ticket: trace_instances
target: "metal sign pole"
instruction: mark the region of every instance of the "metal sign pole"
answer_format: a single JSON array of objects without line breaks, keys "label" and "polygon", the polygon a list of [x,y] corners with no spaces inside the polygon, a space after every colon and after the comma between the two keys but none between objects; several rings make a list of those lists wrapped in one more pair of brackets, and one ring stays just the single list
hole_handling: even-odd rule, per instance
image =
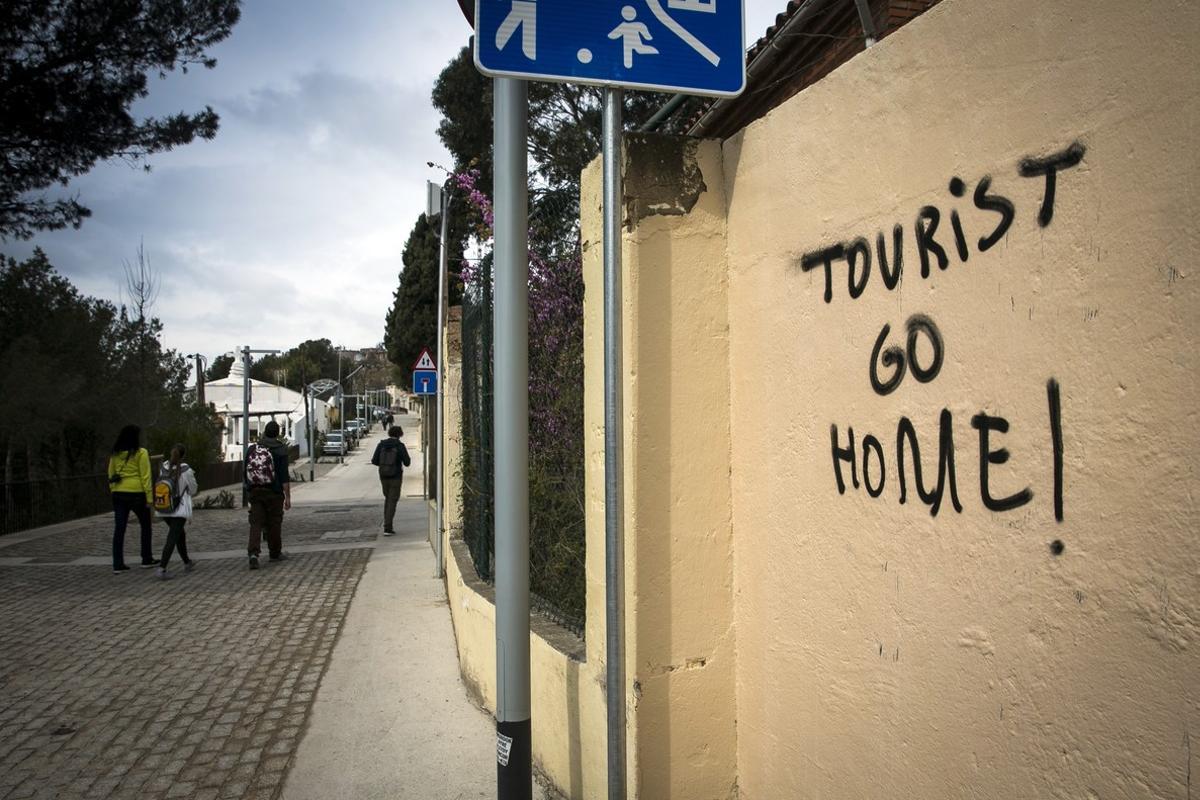
[{"label": "metal sign pole", "polygon": [[437,539],[435,545],[435,577],[442,578],[444,573],[443,546],[443,534],[445,526],[445,483],[444,474],[447,460],[443,457],[445,441],[444,413],[445,409],[444,394],[444,383],[446,306],[448,293],[448,248],[450,192],[443,192],[441,207],[441,231],[438,300],[438,311],[437,406],[438,463],[437,468]]},{"label": "metal sign pole", "polygon": [[422,416],[421,435],[423,459],[423,470],[424,492],[425,499],[429,500],[431,496],[429,474],[429,466],[430,462],[429,455],[429,400],[428,395],[421,395],[422,411]]},{"label": "metal sign pole", "polygon": [[528,434],[528,294],[527,85],[521,80],[502,78],[494,80],[495,213],[494,399],[495,575],[497,679],[497,774],[499,800],[528,800],[532,799],[530,683]]},{"label": "metal sign pole", "polygon": [[243,407],[242,430],[242,470],[243,474],[242,499],[242,508],[248,507],[248,495],[245,483],[245,470],[246,454],[249,443],[249,408],[251,400],[250,395],[250,346],[243,346],[242,350],[243,372]]},{"label": "metal sign pole", "polygon": [[310,471],[309,482],[315,481],[315,462],[317,457],[315,437],[317,427],[313,418],[313,414],[315,410],[315,403],[316,399],[311,390],[311,387],[306,385],[306,396],[305,405],[310,456]]},{"label": "metal sign pole", "polygon": [[605,88],[603,100],[603,258],[605,471],[606,595],[606,682],[608,741],[608,797],[612,800],[623,800],[626,796],[626,738],[624,600],[622,369],[621,197],[622,193],[621,146],[623,91],[618,88]]},{"label": "metal sign pole", "polygon": [[342,369],[341,365],[342,355],[342,350],[340,346],[338,349],[338,374],[337,401],[339,425],[340,439],[338,462],[340,464],[344,462],[344,456],[346,445],[344,426],[344,413],[342,379]]}]

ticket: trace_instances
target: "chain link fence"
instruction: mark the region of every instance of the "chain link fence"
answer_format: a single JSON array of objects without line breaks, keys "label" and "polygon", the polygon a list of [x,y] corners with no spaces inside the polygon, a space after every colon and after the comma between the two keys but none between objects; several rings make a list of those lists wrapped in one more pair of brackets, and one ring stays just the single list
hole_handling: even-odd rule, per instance
[{"label": "chain link fence", "polygon": [[465,285],[462,320],[462,400],[463,450],[462,454],[463,534],[479,578],[489,582],[493,580],[494,558],[494,522],[493,397],[492,348],[493,332],[492,257],[490,253],[480,264],[473,280]]},{"label": "chain link fence", "polygon": [[[585,605],[585,579],[582,314],[583,289],[578,234],[578,197],[564,192],[533,193],[530,218],[530,574],[531,604],[569,630],[583,636]],[[489,253],[466,283],[463,302],[463,534],[479,578],[492,583],[494,577],[493,320],[493,260]]]}]

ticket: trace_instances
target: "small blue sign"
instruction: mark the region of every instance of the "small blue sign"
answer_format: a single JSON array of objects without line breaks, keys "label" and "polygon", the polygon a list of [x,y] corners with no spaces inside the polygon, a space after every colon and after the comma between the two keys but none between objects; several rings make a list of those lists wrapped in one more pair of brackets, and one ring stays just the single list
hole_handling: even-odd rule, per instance
[{"label": "small blue sign", "polygon": [[438,374],[436,370],[414,370],[413,375],[413,390],[415,395],[437,395],[437,376]]},{"label": "small blue sign", "polygon": [[744,25],[742,0],[476,0],[475,63],[487,75],[591,84],[715,96],[735,96],[743,90],[745,83]]}]

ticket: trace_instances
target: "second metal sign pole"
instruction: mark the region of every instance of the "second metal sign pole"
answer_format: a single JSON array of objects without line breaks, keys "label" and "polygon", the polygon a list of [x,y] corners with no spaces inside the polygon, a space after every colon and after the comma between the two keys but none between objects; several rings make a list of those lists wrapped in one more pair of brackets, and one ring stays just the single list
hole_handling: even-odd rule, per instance
[{"label": "second metal sign pole", "polygon": [[435,577],[441,579],[444,574],[443,539],[445,526],[445,469],[447,461],[444,457],[445,435],[444,416],[446,405],[444,398],[445,386],[445,350],[448,283],[448,249],[450,193],[447,189],[441,193],[440,247],[437,326],[437,378],[436,382],[437,448],[437,462],[435,468],[437,472],[437,536],[435,544]]},{"label": "second metal sign pole", "polygon": [[621,201],[622,195],[621,146],[623,91],[618,88],[605,88],[603,102],[603,262],[605,478],[606,630],[606,683],[608,738],[608,797],[612,800],[623,800],[626,796],[626,744],[623,502],[622,319]]},{"label": "second metal sign pole", "polygon": [[496,656],[497,660],[497,773],[499,800],[529,800],[532,796],[531,749],[528,440],[528,290],[527,85],[521,80],[497,77],[494,81],[495,220],[494,395]]}]

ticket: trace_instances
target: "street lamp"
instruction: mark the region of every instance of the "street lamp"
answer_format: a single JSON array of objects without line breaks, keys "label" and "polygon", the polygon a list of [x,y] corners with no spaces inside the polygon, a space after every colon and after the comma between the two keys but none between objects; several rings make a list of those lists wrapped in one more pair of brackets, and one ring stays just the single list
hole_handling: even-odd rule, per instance
[{"label": "street lamp", "polygon": [[199,353],[194,354],[188,354],[186,358],[194,358],[196,362],[196,381],[197,403],[200,408],[206,407],[204,389],[204,364],[207,360],[206,357]]},{"label": "street lamp", "polygon": [[[340,453],[344,453],[346,447],[345,434],[344,405],[344,396],[343,381],[347,381],[357,373],[362,370],[365,365],[361,365],[343,378],[341,375],[341,351],[339,347],[339,376],[337,393],[338,399],[339,417],[339,421],[342,443]],[[344,463],[344,455],[339,455],[339,463]]]},{"label": "street lamp", "polygon": [[313,424],[313,416],[315,408],[315,402],[317,395],[326,393],[338,387],[335,381],[328,379],[320,379],[305,386],[306,394],[306,415],[308,422],[308,437],[310,452],[310,483],[315,479],[315,460],[317,456],[315,449],[315,440]]},{"label": "street lamp", "polygon": [[445,437],[444,432],[444,390],[445,358],[444,347],[447,297],[448,293],[448,252],[449,214],[452,201],[452,193],[431,182],[427,182],[427,216],[432,217],[435,213],[440,214],[440,249],[438,283],[437,334],[437,394],[435,398],[437,423],[436,432],[437,475],[436,479],[437,509],[437,532],[435,552],[435,576],[441,578],[443,574],[442,540],[444,525],[444,466],[443,449]]}]

